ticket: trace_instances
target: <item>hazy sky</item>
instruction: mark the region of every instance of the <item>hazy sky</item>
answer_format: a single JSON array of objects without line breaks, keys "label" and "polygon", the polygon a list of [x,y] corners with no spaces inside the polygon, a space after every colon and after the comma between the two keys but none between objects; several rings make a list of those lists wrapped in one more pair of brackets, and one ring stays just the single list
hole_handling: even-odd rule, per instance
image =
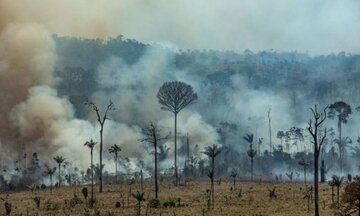
[{"label": "hazy sky", "polygon": [[11,9],[18,10],[22,21],[31,21],[43,24],[52,32],[62,35],[74,35],[92,37],[104,37],[122,34],[126,37],[146,42],[157,42],[171,44],[184,49],[189,48],[231,50],[242,51],[246,49],[256,50],[265,50],[270,49],[290,51],[297,50],[315,54],[319,54],[343,51],[355,53],[360,51],[360,0],[354,0],[225,0],[103,0],[57,0],[51,1],[31,0],[0,0],[4,2],[11,2]]}]

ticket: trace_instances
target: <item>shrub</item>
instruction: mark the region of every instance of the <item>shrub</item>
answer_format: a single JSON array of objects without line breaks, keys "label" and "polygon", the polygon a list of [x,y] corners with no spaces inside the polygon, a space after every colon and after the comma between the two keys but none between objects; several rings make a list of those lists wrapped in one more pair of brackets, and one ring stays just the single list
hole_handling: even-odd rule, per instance
[{"label": "shrub", "polygon": [[176,205],[175,201],[172,199],[169,200],[164,202],[163,205],[165,208],[169,208],[177,206]]},{"label": "shrub", "polygon": [[156,208],[160,207],[160,200],[156,198],[153,198],[149,200],[149,207],[152,208]]},{"label": "shrub", "polygon": [[121,206],[121,204],[118,200],[115,204],[116,209],[117,208],[120,208]]},{"label": "shrub", "polygon": [[85,200],[87,200],[88,194],[88,190],[85,186],[83,189],[82,187],[82,193],[84,197]]},{"label": "shrub", "polygon": [[82,204],[83,203],[81,199],[77,196],[75,196],[69,201],[69,205],[73,208],[78,204]]},{"label": "shrub", "polygon": [[10,215],[12,208],[12,204],[10,202],[6,201],[4,204],[6,215]]},{"label": "shrub", "polygon": [[55,211],[59,210],[59,206],[58,204],[53,202],[49,200],[47,200],[44,204],[44,209],[47,211]]},{"label": "shrub", "polygon": [[37,208],[41,207],[40,206],[40,202],[41,198],[39,197],[34,197],[33,199],[35,203]]},{"label": "shrub", "polygon": [[269,198],[272,199],[273,198],[277,198],[276,189],[276,187],[273,187],[273,189],[268,189],[269,191]]}]

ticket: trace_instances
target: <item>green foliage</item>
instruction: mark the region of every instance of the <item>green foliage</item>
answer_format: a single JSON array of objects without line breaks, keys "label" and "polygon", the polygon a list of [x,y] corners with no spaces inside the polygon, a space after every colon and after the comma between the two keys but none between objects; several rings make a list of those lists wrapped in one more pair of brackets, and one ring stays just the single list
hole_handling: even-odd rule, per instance
[{"label": "green foliage", "polygon": [[34,197],[33,199],[35,203],[37,208],[39,209],[40,205],[41,198],[39,197]]},{"label": "green foliage", "polygon": [[275,198],[276,200],[277,196],[276,191],[276,187],[273,187],[273,189],[268,189],[269,191],[269,198],[271,199]]},{"label": "green foliage", "polygon": [[10,202],[6,201],[4,204],[5,210],[6,215],[10,215],[10,214],[12,210],[12,204]]},{"label": "green foliage", "polygon": [[176,201],[173,199],[172,199],[165,201],[163,204],[163,205],[165,208],[169,208],[176,207]]},{"label": "green foliage", "polygon": [[59,204],[56,203],[49,200],[47,200],[44,204],[43,208],[47,211],[55,211],[59,210]]},{"label": "green foliage", "polygon": [[84,197],[85,200],[87,200],[88,194],[88,190],[85,186],[83,189],[82,187],[82,193]]},{"label": "green foliage", "polygon": [[149,201],[149,207],[152,208],[156,208],[160,207],[160,200],[157,198],[151,198]]},{"label": "green foliage", "polygon": [[72,208],[74,208],[76,205],[84,203],[83,202],[78,196],[74,196],[70,201],[69,203]]},{"label": "green foliage", "polygon": [[89,208],[84,208],[83,216],[90,216],[91,215],[90,212]]}]

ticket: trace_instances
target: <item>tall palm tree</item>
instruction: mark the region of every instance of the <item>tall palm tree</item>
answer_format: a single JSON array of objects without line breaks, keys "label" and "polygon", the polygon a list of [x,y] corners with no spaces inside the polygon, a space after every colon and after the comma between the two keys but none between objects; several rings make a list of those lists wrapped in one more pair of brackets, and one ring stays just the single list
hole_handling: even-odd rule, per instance
[{"label": "tall palm tree", "polygon": [[46,171],[45,173],[49,175],[50,179],[50,190],[52,194],[52,186],[53,184],[52,177],[56,170],[56,167],[51,168],[47,166],[46,167]]},{"label": "tall palm tree", "polygon": [[115,144],[111,146],[109,150],[110,155],[112,153],[114,153],[115,157],[115,177],[116,175],[115,183],[117,184],[118,175],[117,171],[118,171],[117,167],[118,161],[117,162],[118,156],[118,152],[122,151],[121,150],[120,146],[119,146],[116,144]]},{"label": "tall palm tree", "polygon": [[58,162],[58,169],[59,167],[58,174],[58,187],[62,186],[61,185],[61,175],[60,177],[61,170],[61,165],[65,160],[65,158],[61,156],[57,156],[53,158],[56,162],[57,164]]},{"label": "tall palm tree", "polygon": [[328,115],[330,119],[336,119],[339,133],[338,140],[336,140],[337,145],[338,143],[339,151],[339,160],[340,170],[342,173],[343,169],[344,163],[344,158],[346,149],[345,148],[346,142],[343,142],[346,140],[343,140],[342,135],[342,124],[346,124],[348,120],[350,114],[352,114],[352,110],[350,105],[342,101],[337,101],[329,106],[329,110]]},{"label": "tall palm tree", "polygon": [[249,144],[249,151],[248,149],[247,153],[251,160],[251,181],[253,181],[253,167],[254,157],[255,157],[257,152],[253,148],[253,141],[254,135],[252,134],[245,134],[247,135],[242,138],[245,139]]},{"label": "tall palm tree", "polygon": [[208,175],[211,181],[211,185],[212,201],[212,206],[214,209],[214,177],[215,175],[214,171],[215,157],[219,155],[221,152],[217,145],[213,144],[212,146],[208,146],[206,147],[204,152],[203,153],[209,157],[210,159],[211,157],[211,170],[209,171],[209,175]]},{"label": "tall palm tree", "polygon": [[90,207],[92,207],[94,202],[94,180],[93,163],[93,151],[95,144],[96,146],[96,141],[95,143],[92,139],[90,141],[86,141],[84,145],[85,146],[86,146],[90,148],[91,160],[91,194]]},{"label": "tall palm tree", "polygon": [[337,188],[337,204],[339,207],[339,197],[340,187],[341,187],[343,183],[345,178],[343,177],[338,176],[334,175],[332,177],[332,181],[333,185]]}]

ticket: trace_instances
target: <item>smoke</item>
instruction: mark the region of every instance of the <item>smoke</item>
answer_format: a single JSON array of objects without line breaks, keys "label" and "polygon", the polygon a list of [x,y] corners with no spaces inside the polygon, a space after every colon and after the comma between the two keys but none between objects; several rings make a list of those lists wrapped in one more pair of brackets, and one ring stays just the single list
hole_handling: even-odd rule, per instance
[{"label": "smoke", "polygon": [[[240,133],[254,132],[255,123],[247,120],[251,116],[264,116],[258,127],[258,137],[267,136],[266,113],[271,107],[273,131],[287,128],[295,123],[288,97],[282,94],[251,89],[242,76],[233,76],[229,88],[222,91],[224,99],[231,101],[231,109],[223,104],[218,104],[212,109],[201,98],[207,98],[206,90],[197,77],[184,70],[174,69],[174,52],[162,47],[199,49],[242,50],[246,49],[259,50],[269,49],[309,51],[314,54],[343,51],[360,51],[360,46],[357,29],[348,27],[360,19],[359,2],[351,0],[332,2],[322,0],[290,2],[285,0],[270,3],[264,0],[254,1],[230,1],[226,3],[206,0],[195,1],[174,1],[170,4],[163,0],[158,1],[130,0],[104,2],[92,0],[69,1],[69,0],[46,2],[40,0],[26,1],[0,0],[0,96],[2,103],[0,115],[1,121],[0,126],[1,146],[6,156],[13,151],[21,155],[24,151],[41,152],[40,157],[51,159],[51,155],[60,154],[70,159],[83,168],[88,167],[89,154],[78,154],[85,151],[84,142],[92,138],[97,141],[99,136],[99,129],[93,112],[89,109],[86,120],[75,118],[73,106],[66,97],[59,97],[56,88],[59,81],[53,74],[57,59],[55,43],[52,39],[51,34],[104,38],[121,34],[146,42],[158,42],[158,44],[149,48],[139,61],[131,65],[126,64],[123,60],[115,56],[109,58],[98,66],[96,73],[96,80],[99,88],[90,98],[100,106],[105,106],[111,98],[115,103],[117,110],[110,113],[110,118],[105,127],[105,149],[115,143],[120,145],[123,150],[120,155],[128,157],[133,171],[140,166],[139,157],[146,164],[152,164],[151,145],[144,143],[140,143],[141,129],[151,121],[155,121],[165,134],[173,131],[173,114],[160,109],[156,99],[156,93],[164,81],[179,80],[191,84],[199,95],[199,103],[184,110],[178,115],[179,131],[182,135],[189,134],[191,142],[191,151],[195,152],[195,145],[200,149],[219,141],[216,130],[204,116],[217,116],[226,115],[225,119],[241,125]],[[174,150],[173,141],[170,139],[163,144],[170,147],[170,157]],[[173,164],[171,159],[163,167],[168,167]],[[112,168],[109,162],[106,169]]]},{"label": "smoke", "polygon": [[67,99],[58,97],[56,87],[58,81],[53,74],[56,61],[56,48],[50,32],[42,25],[26,19],[26,10],[13,1],[0,1],[0,95],[2,103],[0,115],[1,121],[0,126],[1,146],[3,150],[2,158],[9,161],[21,158],[24,153],[29,155],[37,151],[40,157],[49,162],[55,153],[64,153],[69,157],[77,158],[80,164],[84,164],[86,157],[78,157],[76,149],[94,134],[94,127],[88,122],[74,118],[74,109]]},{"label": "smoke", "polygon": [[359,7],[360,3],[356,0],[335,1],[317,0],[293,1],[282,0],[274,2],[265,0],[252,1],[248,0],[239,1],[231,0],[225,3],[213,0],[200,0],[195,2],[190,0],[176,0],[169,3],[165,0],[150,1],[142,0],[112,0],[108,1],[84,0],[73,1],[67,0],[46,2],[39,0],[28,1],[24,0],[1,0],[0,7],[3,8],[1,17],[3,21],[0,25],[12,21],[42,23],[50,32],[62,35],[67,35],[87,37],[103,37],[116,36],[120,34],[146,42],[157,42],[174,44],[183,49],[212,49],[241,51],[247,49],[251,49],[256,51],[272,49],[284,51],[295,50],[317,54],[323,54],[342,51],[351,52],[358,52],[360,48],[358,36],[359,32],[355,25],[360,19]]},{"label": "smoke", "polygon": [[[116,142],[120,142],[120,146],[125,149],[124,154],[130,154],[144,159],[149,163],[152,159],[151,153],[152,149],[144,153],[144,147],[140,145],[138,140],[130,139],[128,141],[124,141],[123,135],[117,135],[125,129],[133,132],[128,133],[124,132],[125,140],[128,134],[134,134],[134,137],[142,137],[139,128],[147,126],[151,122],[155,122],[162,131],[163,136],[171,132],[173,136],[174,121],[174,117],[172,113],[161,110],[161,107],[156,98],[157,91],[163,83],[174,79],[187,82],[188,77],[183,75],[187,72],[174,69],[172,62],[174,61],[174,53],[159,46],[149,47],[136,64],[130,65],[126,64],[122,59],[115,57],[111,57],[100,65],[96,73],[97,81],[99,89],[92,96],[92,100],[96,101],[100,104],[107,104],[109,99],[115,101],[117,109],[111,116],[114,120],[130,125],[130,128],[122,125],[116,130],[114,135],[109,134],[107,139]],[[201,150],[207,146],[218,142],[218,137],[215,128],[207,123],[198,112],[189,107],[182,111],[178,116],[178,133],[183,136],[189,134],[191,141],[191,151],[193,152],[196,145]],[[172,137],[163,144],[170,148],[170,159],[174,151],[174,145]],[[194,87],[194,91],[197,92],[199,83],[189,83]],[[169,167],[173,165],[173,160],[169,160],[164,167]],[[89,113],[89,119],[94,118],[94,113]]]}]

